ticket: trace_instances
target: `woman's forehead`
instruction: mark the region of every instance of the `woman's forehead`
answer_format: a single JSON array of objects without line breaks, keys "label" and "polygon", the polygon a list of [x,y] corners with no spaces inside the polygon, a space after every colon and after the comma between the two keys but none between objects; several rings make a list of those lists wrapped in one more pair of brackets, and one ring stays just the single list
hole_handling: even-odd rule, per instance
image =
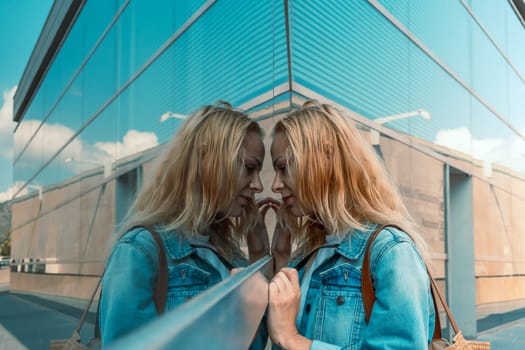
[{"label": "woman's forehead", "polygon": [[271,147],[271,153],[276,155],[282,153],[284,153],[289,144],[288,140],[285,133],[280,131],[275,133],[273,139]]}]

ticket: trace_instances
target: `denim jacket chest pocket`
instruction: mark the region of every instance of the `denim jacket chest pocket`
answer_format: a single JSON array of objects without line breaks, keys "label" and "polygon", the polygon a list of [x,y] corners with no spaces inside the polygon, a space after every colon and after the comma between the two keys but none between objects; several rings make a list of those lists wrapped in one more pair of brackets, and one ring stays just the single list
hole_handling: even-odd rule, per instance
[{"label": "denim jacket chest pocket", "polygon": [[169,268],[168,274],[169,278],[168,289],[168,308],[173,308],[187,301],[201,293],[215,284],[221,279],[218,276],[195,265],[183,262]]},{"label": "denim jacket chest pocket", "polygon": [[314,334],[318,336],[320,340],[335,344],[346,344],[350,349],[359,348],[361,338],[363,330],[364,313],[361,289],[361,273],[359,269],[348,263],[342,263],[322,271],[318,275],[321,289],[317,308]]}]

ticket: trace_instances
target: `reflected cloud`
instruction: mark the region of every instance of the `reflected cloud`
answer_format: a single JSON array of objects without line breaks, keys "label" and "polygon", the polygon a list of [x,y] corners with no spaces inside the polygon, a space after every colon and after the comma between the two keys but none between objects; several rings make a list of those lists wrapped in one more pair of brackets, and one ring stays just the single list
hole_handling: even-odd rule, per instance
[{"label": "reflected cloud", "polygon": [[8,90],[4,90],[2,98],[3,98],[2,105],[0,109],[0,156],[5,158],[8,160],[12,160],[13,154],[13,130],[16,124],[13,121],[13,98],[15,93],[17,89],[17,85]]},{"label": "reflected cloud", "polygon": [[[467,127],[461,127],[453,129],[448,129],[440,130],[437,134],[434,142],[439,145],[443,146],[468,154],[474,158],[494,163],[497,163],[511,167],[518,171],[525,172],[525,141],[517,136],[508,139],[500,138],[475,138]],[[524,133],[525,129],[520,132]]]},{"label": "reflected cloud", "polygon": [[[12,199],[13,194],[17,192],[22,186],[25,182],[16,182],[9,188],[4,192],[0,192],[0,203],[8,201]],[[29,192],[28,188],[24,188],[19,194],[20,195],[24,195],[28,193],[30,193]]]},{"label": "reflected cloud", "polygon": [[[94,144],[87,142],[80,137],[76,137],[61,153],[59,158],[63,160],[63,166],[77,173],[86,168],[82,164],[100,165],[104,165],[126,156],[133,154],[158,145],[159,144],[157,135],[152,132],[143,132],[136,130],[129,130],[124,136],[122,141],[112,142],[97,142]],[[68,142],[75,133],[75,131],[68,127],[61,124],[52,124],[44,123],[38,135],[41,135],[42,139],[33,138],[32,142],[38,144],[38,147],[29,147],[24,154],[24,163],[29,163],[37,161],[41,159],[48,159],[54,155],[58,149]],[[30,140],[32,131],[37,129],[41,121],[33,120],[25,120],[24,122],[27,127],[24,129],[29,131],[25,133],[18,132],[16,140],[18,144],[27,144]]]},{"label": "reflected cloud", "polygon": [[135,130],[129,130],[123,138],[123,142],[97,142],[94,146],[108,154],[114,159],[121,158],[156,146],[159,144],[157,135],[152,132],[143,132]]},{"label": "reflected cloud", "polygon": [[[70,139],[74,134],[73,130],[61,124],[52,124],[44,123],[37,136],[32,141],[32,143],[37,143],[39,147],[31,147],[27,148],[23,156],[25,161],[29,162],[41,159],[45,159],[49,158],[56,153],[56,151]],[[40,126],[41,122],[37,120],[25,120],[24,123],[26,127],[23,132],[21,131],[17,133],[16,142],[23,145],[27,144],[32,136],[33,132]],[[80,153],[82,149],[82,142],[77,138],[70,143],[66,150],[69,156]]]}]

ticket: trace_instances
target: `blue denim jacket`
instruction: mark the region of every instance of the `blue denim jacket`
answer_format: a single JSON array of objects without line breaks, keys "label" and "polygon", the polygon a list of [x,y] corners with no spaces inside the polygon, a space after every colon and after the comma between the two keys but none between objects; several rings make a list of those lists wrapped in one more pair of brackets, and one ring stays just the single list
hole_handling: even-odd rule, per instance
[{"label": "blue denim jacket", "polygon": [[[314,341],[310,349],[426,349],[431,339],[434,326],[434,311],[428,275],[424,264],[411,239],[405,233],[389,226],[378,234],[371,248],[371,271],[376,297],[369,323],[366,325],[361,289],[361,271],[365,249],[370,234],[356,231],[346,236],[336,249],[334,255],[322,263],[312,274],[303,310],[303,315],[298,331],[302,335]],[[299,271],[300,279],[304,274],[304,268]]]},{"label": "blue denim jacket", "polygon": [[[149,232],[142,228],[136,228],[125,234],[116,245],[107,264],[103,282],[100,303],[99,320],[103,346],[143,325],[155,318],[157,314],[153,299],[154,289],[159,269],[157,245]],[[167,258],[169,279],[166,312],[176,307],[221,281],[221,276],[218,270],[207,261],[195,254],[195,248],[191,246],[190,242],[175,232],[159,232],[165,247]],[[246,266],[249,262],[241,257],[235,257],[231,264],[237,267]]]}]

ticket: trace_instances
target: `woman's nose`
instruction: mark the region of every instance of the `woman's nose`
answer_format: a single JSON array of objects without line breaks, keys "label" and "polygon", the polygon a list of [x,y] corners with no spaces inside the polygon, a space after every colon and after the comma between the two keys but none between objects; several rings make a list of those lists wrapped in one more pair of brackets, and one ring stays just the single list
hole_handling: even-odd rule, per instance
[{"label": "woman's nose", "polygon": [[260,178],[260,176],[259,174],[254,177],[250,184],[251,189],[255,191],[255,193],[259,193],[263,191],[263,187],[262,182]]},{"label": "woman's nose", "polygon": [[275,176],[272,185],[272,190],[275,194],[276,193],[280,192],[283,188],[284,187],[283,184],[282,179],[281,181],[280,176],[276,175]]}]

